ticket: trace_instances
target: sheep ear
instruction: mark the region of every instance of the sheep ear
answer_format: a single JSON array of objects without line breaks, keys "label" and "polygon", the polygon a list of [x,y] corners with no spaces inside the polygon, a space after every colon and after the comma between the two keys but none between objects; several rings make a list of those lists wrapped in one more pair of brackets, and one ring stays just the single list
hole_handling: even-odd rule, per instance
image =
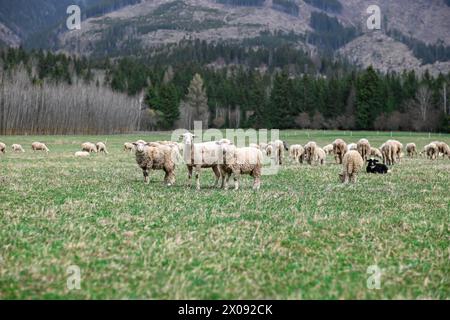
[{"label": "sheep ear", "polygon": [[139,145],[135,142],[131,143],[135,146]]}]

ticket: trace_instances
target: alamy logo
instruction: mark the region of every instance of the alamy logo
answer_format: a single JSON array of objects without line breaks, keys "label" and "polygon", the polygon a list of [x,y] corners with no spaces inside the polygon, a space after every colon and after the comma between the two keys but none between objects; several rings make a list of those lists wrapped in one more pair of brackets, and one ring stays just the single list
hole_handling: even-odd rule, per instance
[{"label": "alamy logo", "polygon": [[68,275],[69,275],[67,279],[67,288],[70,290],[77,290],[81,289],[81,273],[80,268],[76,265],[72,265],[67,268],[66,273]]},{"label": "alamy logo", "polygon": [[367,18],[367,28],[370,30],[380,30],[381,28],[381,11],[379,6],[377,5],[371,5],[367,8],[366,12],[371,15]]},{"label": "alamy logo", "polygon": [[70,5],[67,9],[66,13],[70,15],[69,16],[66,21],[66,25],[69,30],[80,30],[81,28],[81,10],[79,6],[77,5]]},{"label": "alamy logo", "polygon": [[367,274],[371,274],[370,275],[367,279],[367,288],[372,290],[375,289],[379,290],[381,287],[381,269],[376,265],[372,265],[367,268]]}]

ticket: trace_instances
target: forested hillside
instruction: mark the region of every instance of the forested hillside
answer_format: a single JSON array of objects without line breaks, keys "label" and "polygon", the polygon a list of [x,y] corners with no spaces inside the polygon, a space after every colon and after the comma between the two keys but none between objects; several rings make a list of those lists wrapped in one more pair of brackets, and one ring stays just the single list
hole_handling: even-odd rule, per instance
[{"label": "forested hillside", "polygon": [[[237,48],[212,46],[203,42],[184,43],[182,49],[159,54],[148,60],[133,58],[92,60],[39,52],[27,53],[20,49],[10,49],[0,54],[4,72],[2,87],[7,84],[5,76],[23,68],[38,92],[47,86],[63,85],[68,87],[83,84],[92,87],[104,87],[136,97],[143,93],[144,103],[139,128],[148,130],[169,129],[188,124],[192,117],[207,120],[208,126],[220,128],[232,127],[277,128],[351,129],[449,131],[448,104],[449,96],[447,85],[450,81],[450,74],[433,78],[426,73],[420,77],[412,71],[399,74],[380,74],[371,68],[358,71],[341,62],[334,62],[330,60],[313,61],[305,54],[290,52],[288,48],[269,51],[241,52]],[[189,92],[203,92],[204,88],[203,106],[193,106],[189,104]],[[253,61],[260,64],[257,69],[243,64],[226,64],[226,61]],[[193,59],[190,63],[181,63],[180,55],[190,54]],[[273,61],[268,66],[260,61]],[[447,102],[447,110],[443,109]]]}]

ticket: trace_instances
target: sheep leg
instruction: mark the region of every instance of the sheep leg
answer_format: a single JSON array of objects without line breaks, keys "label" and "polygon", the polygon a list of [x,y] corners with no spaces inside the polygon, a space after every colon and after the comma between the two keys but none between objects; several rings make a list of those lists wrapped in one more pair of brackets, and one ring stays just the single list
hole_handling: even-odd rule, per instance
[{"label": "sheep leg", "polygon": [[233,172],[233,177],[235,184],[235,185],[234,189],[237,190],[239,189],[239,182],[240,174],[237,172]]},{"label": "sheep leg", "polygon": [[219,182],[221,175],[220,171],[218,167],[219,166],[213,166],[212,169],[215,175],[215,179],[216,178],[214,186],[215,188],[218,187]]},{"label": "sheep leg", "polygon": [[196,185],[196,189],[199,190],[200,190],[200,181],[199,179],[201,167],[200,166],[196,166],[195,171]]},{"label": "sheep leg", "polygon": [[147,169],[143,169],[144,183],[147,184],[149,183],[149,180],[148,175],[149,177],[148,171]]},{"label": "sheep leg", "polygon": [[191,187],[192,185],[192,175],[193,167],[191,166],[187,166],[188,172],[188,186]]},{"label": "sheep leg", "polygon": [[225,173],[226,177],[224,187],[223,186],[224,190],[228,190],[228,186],[229,180],[231,176],[231,173]]}]

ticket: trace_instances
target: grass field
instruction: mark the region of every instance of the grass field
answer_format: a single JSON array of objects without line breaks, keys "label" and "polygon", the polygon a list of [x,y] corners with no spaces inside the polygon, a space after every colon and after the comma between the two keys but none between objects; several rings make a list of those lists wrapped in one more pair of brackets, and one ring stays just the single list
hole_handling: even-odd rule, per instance
[{"label": "grass field", "polygon": [[[162,171],[150,173],[150,185],[143,184],[141,171],[135,163],[134,156],[121,151],[123,142],[142,138],[148,141],[169,138],[167,133],[147,135],[100,136],[0,137],[0,141],[8,144],[8,153],[0,156],[0,299],[258,299],[262,298],[285,299],[403,299],[450,298],[450,159],[431,161],[424,158],[408,159],[393,167],[392,173],[384,176],[361,174],[357,185],[343,185],[338,182],[339,167],[329,155],[326,166],[316,167],[286,163],[277,175],[263,177],[260,192],[252,191],[250,177],[242,176],[240,191],[213,189],[213,173],[208,169],[201,175],[203,190],[188,189],[186,167],[178,167],[176,186],[164,187]],[[391,137],[388,133],[353,132],[285,131],[280,135],[290,143],[305,143],[312,139],[322,146],[341,136],[349,143],[365,137],[376,147]],[[84,141],[101,141],[108,138],[109,156],[94,155],[86,159],[73,158],[73,154]],[[442,140],[450,144],[450,136],[421,134],[394,133],[394,138],[404,143],[415,142],[419,149],[432,140]],[[77,265],[81,272],[81,289],[69,291],[67,267]],[[368,266],[377,265],[382,270],[379,290],[367,288]],[[36,140],[47,143],[51,151],[48,155],[30,152],[30,143]],[[9,148],[12,143],[21,143],[27,151],[23,154],[13,154]]]}]

